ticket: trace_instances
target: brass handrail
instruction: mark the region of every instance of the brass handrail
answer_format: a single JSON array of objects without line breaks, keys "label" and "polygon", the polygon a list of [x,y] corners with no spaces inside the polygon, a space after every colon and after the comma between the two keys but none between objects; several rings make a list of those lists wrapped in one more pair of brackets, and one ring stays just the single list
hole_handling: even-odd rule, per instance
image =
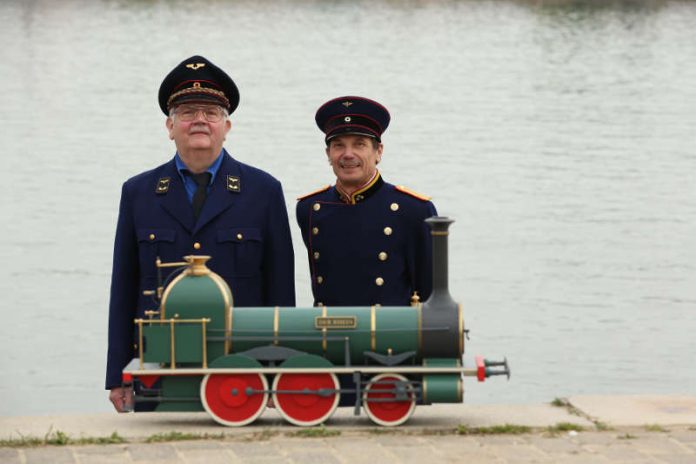
[{"label": "brass handrail", "polygon": [[139,337],[138,345],[139,355],[139,360],[140,368],[143,369],[144,362],[143,349],[143,324],[150,324],[148,325],[156,324],[163,325],[169,322],[170,328],[170,336],[171,340],[170,347],[170,369],[175,369],[175,324],[180,323],[200,323],[202,328],[202,367],[207,369],[207,337],[206,324],[212,321],[210,318],[193,319],[144,319],[140,318],[133,321],[138,325]]}]

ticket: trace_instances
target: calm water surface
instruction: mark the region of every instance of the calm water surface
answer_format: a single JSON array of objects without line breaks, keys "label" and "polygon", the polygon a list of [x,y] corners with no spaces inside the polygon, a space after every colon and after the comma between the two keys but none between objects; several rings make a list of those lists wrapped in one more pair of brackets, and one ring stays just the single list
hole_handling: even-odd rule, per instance
[{"label": "calm water surface", "polygon": [[166,161],[174,154],[155,98],[162,78],[178,61],[201,53],[230,72],[243,95],[226,146],[237,158],[267,170],[283,181],[295,239],[299,306],[311,305],[306,259],[294,219],[294,198],[332,181],[313,113],[322,102],[342,94],[366,95],[382,102],[393,112],[381,170],[386,179],[432,196],[441,214],[457,219],[451,234],[450,282],[455,299],[462,301],[471,335],[468,354],[508,355],[514,373],[510,382],[466,383],[466,400],[472,403],[529,403],[575,394],[695,393],[696,273],[696,59],[696,2],[618,2],[602,8],[558,5],[565,2],[445,1],[43,1],[0,3],[0,95],[0,148],[2,152],[0,274],[1,415],[109,411],[103,384],[112,244],[121,183],[132,175]]}]

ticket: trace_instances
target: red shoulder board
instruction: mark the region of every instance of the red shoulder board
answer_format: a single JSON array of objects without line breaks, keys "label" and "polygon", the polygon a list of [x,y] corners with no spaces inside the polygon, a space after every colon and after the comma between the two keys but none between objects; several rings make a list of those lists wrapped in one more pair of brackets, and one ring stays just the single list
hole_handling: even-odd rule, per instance
[{"label": "red shoulder board", "polygon": [[309,193],[301,196],[296,199],[300,201],[310,197],[328,190],[330,188],[330,184],[325,186],[319,189]]},{"label": "red shoulder board", "polygon": [[423,201],[428,201],[432,198],[409,189],[403,186],[399,185],[394,187],[396,190],[413,197]]}]

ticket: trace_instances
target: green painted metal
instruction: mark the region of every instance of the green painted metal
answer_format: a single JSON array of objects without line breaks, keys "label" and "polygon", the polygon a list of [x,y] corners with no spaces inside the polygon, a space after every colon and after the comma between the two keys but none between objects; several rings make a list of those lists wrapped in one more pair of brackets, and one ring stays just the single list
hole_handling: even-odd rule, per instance
[{"label": "green painted metal", "polygon": [[278,344],[287,347],[312,353],[318,353],[322,352],[322,336],[321,331],[314,329],[314,321],[317,316],[321,316],[322,312],[321,308],[315,307],[309,308],[279,308],[278,313]]},{"label": "green painted metal", "polygon": [[400,307],[381,307],[376,310],[376,352],[381,353],[386,353],[391,349],[394,354],[410,351],[419,351],[418,342],[418,313],[416,309],[411,307],[402,308]]},{"label": "green painted metal", "polygon": [[[338,365],[343,365],[345,357],[345,338],[350,336],[350,356],[352,364],[364,363],[364,351],[372,351],[371,344],[371,307],[327,307],[327,316],[337,316],[342,317],[355,316],[357,324],[356,329],[326,329],[327,338],[326,351],[327,358]],[[376,313],[379,310],[375,308]]]},{"label": "green painted metal", "polygon": [[[242,352],[260,346],[264,346],[271,345],[273,341],[273,331],[274,307],[246,307],[244,308],[233,308],[232,312],[231,343],[230,348],[231,352]],[[250,337],[257,339],[249,340]]]},{"label": "green painted metal", "polygon": [[[204,409],[200,400],[200,384],[203,376],[165,376],[161,378],[161,395],[164,401],[156,407],[156,412],[162,412],[179,411],[183,412],[196,411],[203,411]],[[184,399],[191,399],[191,401],[181,401]],[[180,401],[167,401],[168,400],[178,400]]]},{"label": "green painted metal", "polygon": [[210,364],[209,368],[259,368],[263,366],[256,360],[243,355],[231,354],[216,359]]},{"label": "green painted metal", "polygon": [[[232,297],[229,288],[222,280],[211,274],[197,276],[187,275],[180,279],[174,281],[167,290],[166,299],[162,304],[163,318],[194,319],[209,318],[211,322],[207,323],[208,336],[224,337],[226,326],[226,314],[232,301]],[[208,360],[214,359],[225,354],[223,341],[216,343],[208,343]]]},{"label": "green painted metal", "polygon": [[[364,363],[364,351],[374,351],[381,354],[387,354],[390,347],[393,354],[409,351],[418,351],[418,311],[412,307],[374,307],[374,338],[372,332],[372,307],[328,307],[325,311],[327,317],[355,317],[356,325],[355,329],[326,329],[316,328],[315,319],[323,315],[323,308],[290,308],[246,307],[233,309],[232,324],[232,351],[239,352],[248,350],[255,347],[274,344],[324,356],[336,365],[343,365],[345,357],[345,340],[349,335],[351,340],[349,347],[351,363]],[[256,340],[249,340],[244,337],[256,337]],[[273,329],[277,323],[277,332]]]},{"label": "green painted metal", "polygon": [[284,361],[281,365],[281,367],[286,368],[328,368],[333,367],[332,363],[326,359],[320,356],[316,355],[299,355],[290,358]]},{"label": "green painted metal", "polygon": [[[198,323],[174,323],[175,359],[176,363],[190,363],[201,364],[203,359],[203,342],[202,325]],[[159,323],[155,322],[143,326],[143,357],[145,362],[171,363],[171,327],[169,322]]]},{"label": "green painted metal", "polygon": [[[424,403],[428,404],[433,403],[462,403],[463,387],[461,375],[443,374],[429,374],[423,376],[423,395]],[[423,360],[423,366],[432,367],[458,367],[460,363],[459,359],[447,358],[429,358]]]}]

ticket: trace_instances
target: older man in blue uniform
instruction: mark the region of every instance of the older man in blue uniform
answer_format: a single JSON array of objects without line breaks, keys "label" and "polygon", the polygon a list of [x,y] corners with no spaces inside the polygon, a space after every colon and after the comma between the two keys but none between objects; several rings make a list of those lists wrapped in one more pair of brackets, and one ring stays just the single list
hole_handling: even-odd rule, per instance
[{"label": "older man in blue uniform", "polygon": [[325,134],[328,160],[336,176],[336,183],[302,197],[297,204],[297,218],[308,253],[313,293],[315,305],[338,306],[391,305],[408,305],[414,297],[424,300],[430,295],[432,284],[430,234],[424,219],[436,215],[436,209],[428,198],[402,187],[386,183],[377,168],[383,156],[382,134],[390,123],[390,114],[384,106],[367,98],[347,96],[331,100],[320,107],[315,116],[317,125]]},{"label": "older man in blue uniform", "polygon": [[159,105],[167,117],[166,124],[170,139],[174,141],[177,150],[173,159],[158,167],[131,178],[123,185],[116,233],[109,314],[109,341],[106,380],[106,388],[110,390],[110,399],[118,412],[128,410],[132,404],[132,390],[121,386],[121,370],[134,357],[134,319],[142,316],[157,303],[143,293],[156,288],[158,272],[155,263],[158,258],[163,262],[181,261],[184,255],[203,254],[213,256],[208,265],[230,285],[236,306],[295,306],[294,257],[286,207],[281,184],[269,174],[232,158],[222,146],[231,125],[228,116],[238,107],[239,93],[234,81],[221,69],[201,56],[194,56],[177,65],[164,79],[159,90]]}]

